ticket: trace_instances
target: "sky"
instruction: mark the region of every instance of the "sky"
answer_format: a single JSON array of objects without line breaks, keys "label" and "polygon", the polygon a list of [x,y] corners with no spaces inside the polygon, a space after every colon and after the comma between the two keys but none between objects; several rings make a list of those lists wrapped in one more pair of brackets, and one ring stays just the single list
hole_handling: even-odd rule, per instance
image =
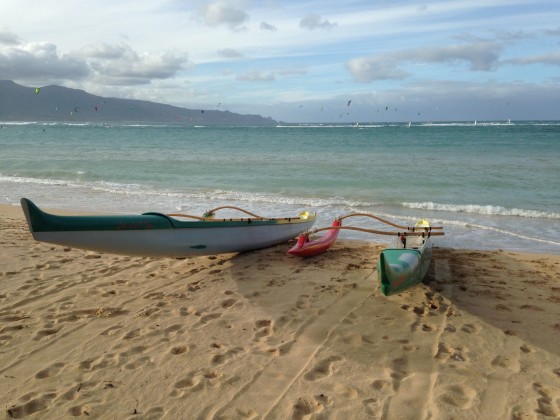
[{"label": "sky", "polygon": [[297,0],[55,0],[1,0],[0,5],[0,78],[35,88],[53,84],[82,89],[99,96],[146,100],[195,109],[220,110],[271,117],[277,121],[340,123],[395,121],[423,121],[560,120],[560,0],[323,0],[319,1]]}]

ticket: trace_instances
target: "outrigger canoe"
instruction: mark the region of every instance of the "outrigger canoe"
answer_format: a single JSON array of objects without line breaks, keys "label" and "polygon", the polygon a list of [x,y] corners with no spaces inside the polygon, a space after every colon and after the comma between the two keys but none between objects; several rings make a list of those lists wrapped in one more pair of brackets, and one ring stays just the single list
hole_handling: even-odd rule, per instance
[{"label": "outrigger canoe", "polygon": [[[286,242],[306,231],[314,224],[316,215],[305,211],[294,217],[264,218],[244,211],[254,217],[229,219],[215,218],[213,212],[202,217],[176,214],[148,213],[136,215],[87,215],[66,216],[50,214],[40,209],[28,199],[22,197],[21,204],[34,240],[105,253],[136,256],[159,257],[180,257],[240,252],[263,248]],[[187,217],[197,219],[192,221],[180,220],[176,217]]]},{"label": "outrigger canoe", "polygon": [[415,227],[417,233],[422,231],[423,235],[413,236],[402,234],[394,240],[393,244],[381,252],[378,262],[377,268],[378,278],[381,284],[381,290],[384,295],[389,295],[397,292],[421,282],[429,270],[432,254],[431,232],[429,222],[424,219],[418,222]]}]

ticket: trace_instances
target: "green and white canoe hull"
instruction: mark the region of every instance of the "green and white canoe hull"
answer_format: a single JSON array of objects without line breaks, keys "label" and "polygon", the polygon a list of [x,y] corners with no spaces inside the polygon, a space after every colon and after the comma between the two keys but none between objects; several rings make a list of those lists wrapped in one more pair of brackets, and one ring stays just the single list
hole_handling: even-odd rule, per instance
[{"label": "green and white canoe hull", "polygon": [[256,218],[183,221],[158,213],[148,213],[139,215],[79,216],[62,216],[47,213],[41,210],[29,200],[24,198],[20,201],[31,232],[35,240],[64,246],[106,253],[136,256],[159,257],[182,257],[247,251],[271,246],[286,242],[311,228],[315,220],[315,215],[304,214],[289,218],[254,219]]},{"label": "green and white canoe hull", "polygon": [[419,237],[413,238],[409,238],[406,249],[399,241],[395,243],[393,247],[388,248],[381,252],[378,263],[377,270],[379,280],[381,284],[381,290],[384,295],[389,295],[403,290],[413,285],[420,283],[426,275],[429,269],[432,256],[432,248],[431,239],[429,236],[425,238]]}]

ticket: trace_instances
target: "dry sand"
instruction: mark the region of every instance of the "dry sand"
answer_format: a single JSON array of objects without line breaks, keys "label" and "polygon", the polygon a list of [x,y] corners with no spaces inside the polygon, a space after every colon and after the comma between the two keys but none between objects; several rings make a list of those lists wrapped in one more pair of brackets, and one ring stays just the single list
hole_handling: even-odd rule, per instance
[{"label": "dry sand", "polygon": [[157,259],[104,255],[35,242],[28,231],[20,208],[0,205],[0,394],[4,418],[56,419],[83,416],[113,419],[241,419],[250,418],[295,419],[427,418],[444,419],[528,419],[560,416],[560,256],[435,249],[432,267],[425,283],[392,297],[381,296],[374,269],[381,248],[373,244],[339,241],[328,253],[308,260],[286,255],[287,245],[246,253],[184,259]]}]

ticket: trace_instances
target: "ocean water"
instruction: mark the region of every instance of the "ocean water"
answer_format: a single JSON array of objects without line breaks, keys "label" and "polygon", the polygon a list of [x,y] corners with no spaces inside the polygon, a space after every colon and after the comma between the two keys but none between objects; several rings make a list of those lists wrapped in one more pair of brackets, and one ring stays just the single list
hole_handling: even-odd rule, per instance
[{"label": "ocean water", "polygon": [[[149,211],[176,212],[199,215],[208,209],[222,205],[234,205],[263,216],[290,216],[304,209],[318,213],[317,227],[328,226],[335,217],[357,212],[365,212],[405,225],[413,225],[418,218],[428,218],[432,224],[445,226],[446,236],[435,238],[435,244],[446,247],[560,253],[560,122],[466,123],[325,125],[301,125],[270,127],[201,127],[172,125],[33,123],[0,123],[0,201],[17,206],[21,197],[30,198],[41,207],[98,212],[136,213]],[[344,230],[339,237],[386,243],[392,238]],[[392,229],[367,218],[350,218],[344,224],[373,229]]]}]

